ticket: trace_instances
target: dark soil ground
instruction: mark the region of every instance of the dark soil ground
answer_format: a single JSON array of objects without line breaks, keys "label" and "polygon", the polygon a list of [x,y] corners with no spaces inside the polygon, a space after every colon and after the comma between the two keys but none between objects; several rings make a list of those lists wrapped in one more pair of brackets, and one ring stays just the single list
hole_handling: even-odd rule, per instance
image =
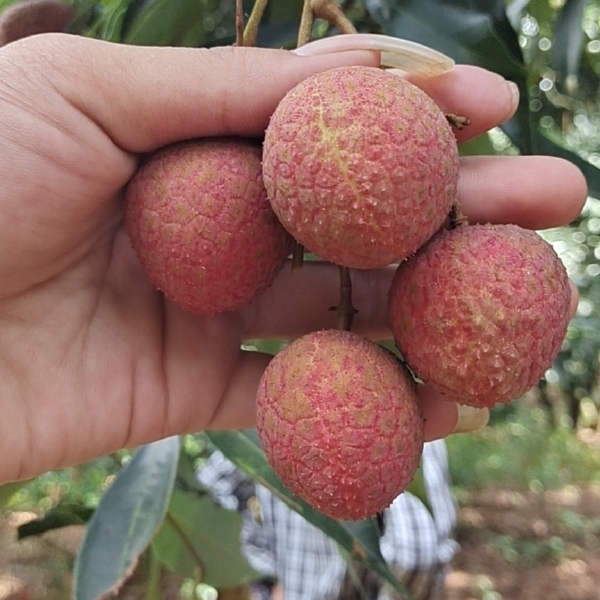
[{"label": "dark soil ground", "polygon": [[[559,491],[533,492],[514,492],[503,490],[487,490],[461,499],[461,523],[458,534],[462,549],[454,562],[448,581],[447,600],[600,600],[600,486],[583,488],[568,487]],[[16,527],[33,516],[19,512],[0,521],[0,600],[67,600],[70,596],[71,575],[74,557],[82,535],[81,528],[72,527],[18,542],[15,535]],[[123,600],[140,600],[144,597],[135,582],[117,596]],[[178,581],[165,582],[164,600],[177,600]]]}]

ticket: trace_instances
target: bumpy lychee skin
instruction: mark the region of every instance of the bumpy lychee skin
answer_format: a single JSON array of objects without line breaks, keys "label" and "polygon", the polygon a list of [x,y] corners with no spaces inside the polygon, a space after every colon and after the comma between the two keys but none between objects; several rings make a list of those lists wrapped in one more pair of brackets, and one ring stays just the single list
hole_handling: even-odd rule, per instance
[{"label": "bumpy lychee skin", "polygon": [[251,141],[215,138],[176,144],[158,151],[139,169],[128,185],[126,195],[125,225],[136,253],[151,282],[169,298],[189,312],[197,314],[212,314],[236,309],[253,299],[260,292],[270,285],[290,250],[290,238],[270,207],[262,180],[260,148]]},{"label": "bumpy lychee skin", "polygon": [[451,399],[461,403],[479,407],[488,407],[516,399],[539,381],[558,353],[568,325],[571,292],[565,268],[551,246],[536,233],[513,225],[466,225],[439,234],[414,256],[399,267],[392,282],[389,298],[389,320],[398,347],[417,376]]},{"label": "bumpy lychee skin", "polygon": [[312,76],[291,90],[278,105],[266,132],[263,154],[263,171],[269,198],[277,215],[290,233],[308,249],[326,260],[343,266],[366,269],[382,267],[409,256],[431,237],[445,219],[455,198],[458,175],[458,156],[455,138],[445,116],[429,96],[406,80],[377,68],[361,67],[343,67]]},{"label": "bumpy lychee skin", "polygon": [[337,519],[356,520],[372,515],[388,506],[412,479],[417,468],[423,447],[423,421],[412,378],[392,354],[374,343],[350,332],[327,330],[309,334],[294,341],[274,358],[261,379],[257,396],[257,429],[268,460],[285,485],[324,514]]}]

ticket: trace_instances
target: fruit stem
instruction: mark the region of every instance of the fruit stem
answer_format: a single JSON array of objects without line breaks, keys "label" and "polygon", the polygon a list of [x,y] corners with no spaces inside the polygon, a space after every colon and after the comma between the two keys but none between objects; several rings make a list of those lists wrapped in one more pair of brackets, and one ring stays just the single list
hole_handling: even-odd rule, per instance
[{"label": "fruit stem", "polygon": [[260,23],[269,0],[255,0],[253,8],[246,24],[243,36],[243,46],[255,46],[257,41],[258,31]]},{"label": "fruit stem", "polygon": [[[335,0],[304,0],[296,47],[300,47],[311,41],[315,17],[321,18],[338,27],[342,33],[357,33],[356,29]],[[341,301],[338,310],[338,321],[342,329],[350,329],[353,317],[356,311],[352,305],[351,296],[351,285],[349,272],[346,268],[346,274],[341,277]],[[294,239],[292,259],[292,269],[297,270],[303,266],[304,258],[304,246]],[[347,292],[344,291],[344,283],[347,279]],[[348,296],[346,306],[344,300],[346,292]]]},{"label": "fruit stem", "polygon": [[311,41],[314,22],[314,14],[311,0],[304,0],[300,24],[298,33],[297,48],[304,45]]},{"label": "fruit stem", "polygon": [[[300,24],[299,26],[297,42],[297,47],[301,47],[311,41],[312,37],[312,31],[314,23],[314,15],[310,0],[304,0]],[[292,271],[302,268],[304,261],[304,246],[296,240],[294,239],[292,253]]]},{"label": "fruit stem", "polygon": [[460,226],[467,224],[468,219],[462,212],[459,201],[455,200],[451,208],[449,215],[450,225],[450,229],[454,229]]},{"label": "fruit stem", "polygon": [[236,39],[235,46],[244,46],[244,23],[243,4],[243,0],[236,0]]},{"label": "fruit stem", "polygon": [[357,33],[356,29],[350,20],[346,16],[343,10],[335,0],[311,0],[311,5],[312,11],[315,16],[324,20],[330,24],[338,28],[341,32],[346,34],[351,33]]},{"label": "fruit stem", "polygon": [[470,120],[468,117],[455,114],[456,113],[449,113],[445,115],[445,116],[450,125],[454,127],[459,130],[462,130],[466,126],[470,125]]},{"label": "fruit stem", "polygon": [[304,259],[304,247],[301,243],[294,239],[292,250],[292,270],[294,271],[303,267]]},{"label": "fruit stem", "polygon": [[[297,47],[300,47],[310,42],[312,38],[312,32],[314,23],[315,15],[313,8],[313,4],[314,0],[304,0],[300,24],[298,32]],[[294,240],[293,244],[292,259],[292,270],[296,270],[302,268],[304,261],[304,246],[299,242]]]},{"label": "fruit stem", "polygon": [[340,281],[340,302],[337,308],[337,327],[341,330],[350,331],[352,326],[353,318],[358,312],[352,304],[352,285],[349,267],[339,267]]}]

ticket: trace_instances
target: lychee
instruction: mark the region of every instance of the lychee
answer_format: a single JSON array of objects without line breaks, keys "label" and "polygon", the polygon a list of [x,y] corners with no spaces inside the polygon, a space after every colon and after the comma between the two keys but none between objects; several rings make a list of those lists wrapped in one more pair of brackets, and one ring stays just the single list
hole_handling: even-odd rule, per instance
[{"label": "lychee", "polygon": [[513,225],[465,225],[439,233],[413,257],[399,266],[392,282],[389,297],[389,320],[397,346],[408,364],[418,377],[452,400],[477,407],[490,407],[500,402],[505,403],[517,398],[537,383],[552,363],[561,346],[569,320],[571,292],[565,268],[550,244],[536,233]]},{"label": "lychee", "polygon": [[411,481],[418,466],[423,446],[423,420],[417,399],[415,383],[408,372],[395,356],[377,344],[350,332],[338,330],[326,330],[308,334],[294,341],[275,356],[261,379],[257,396],[257,429],[268,460],[285,485],[320,511],[335,519],[356,520],[370,516],[386,508]]},{"label": "lychee", "polygon": [[342,266],[366,269],[382,267],[411,255],[437,231],[448,214],[455,199],[458,175],[458,156],[456,140],[444,114],[427,94],[401,77],[376,68],[362,67],[341,67],[309,77],[294,88],[282,99],[271,118],[265,137],[263,153],[263,173],[269,198],[278,217],[291,234],[309,250],[326,260]]},{"label": "lychee", "polygon": [[291,239],[274,214],[268,201],[262,179],[260,147],[250,140],[213,138],[175,144],[157,151],[139,168],[126,189],[125,225],[136,253],[151,282],[170,299],[192,314],[211,314],[236,309],[248,302],[269,285],[283,264],[290,249]]}]

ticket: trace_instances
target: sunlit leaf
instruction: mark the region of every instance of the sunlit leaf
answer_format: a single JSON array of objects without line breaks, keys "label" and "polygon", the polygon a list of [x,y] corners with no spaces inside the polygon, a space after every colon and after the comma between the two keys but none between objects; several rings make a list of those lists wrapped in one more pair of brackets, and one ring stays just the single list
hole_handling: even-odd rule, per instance
[{"label": "sunlit leaf", "polygon": [[529,2],[525,3],[521,0],[520,5],[526,4],[522,8],[522,17],[526,13],[532,16],[540,23],[548,23],[552,21],[556,12],[556,5],[546,0],[529,0]]},{"label": "sunlit leaf", "polygon": [[240,551],[241,516],[236,512],[227,510],[217,505],[209,495],[201,495],[174,490],[164,523],[152,543],[152,549],[158,560],[170,569],[186,577],[198,577],[203,582],[216,588],[237,586],[261,576],[251,568]]},{"label": "sunlit leaf", "polygon": [[484,155],[494,155],[498,154],[488,134],[482,134],[464,143],[460,144],[459,149],[461,156]]},{"label": "sunlit leaf", "polygon": [[18,1],[19,0],[0,0],[0,11],[1,13],[4,9]]},{"label": "sunlit leaf", "polygon": [[96,37],[108,41],[120,41],[121,37],[121,30],[123,22],[127,9],[127,2],[123,1],[108,8],[96,25]]},{"label": "sunlit leaf", "polygon": [[0,512],[4,509],[6,505],[15,494],[31,480],[20,481],[10,482],[0,485]]}]

